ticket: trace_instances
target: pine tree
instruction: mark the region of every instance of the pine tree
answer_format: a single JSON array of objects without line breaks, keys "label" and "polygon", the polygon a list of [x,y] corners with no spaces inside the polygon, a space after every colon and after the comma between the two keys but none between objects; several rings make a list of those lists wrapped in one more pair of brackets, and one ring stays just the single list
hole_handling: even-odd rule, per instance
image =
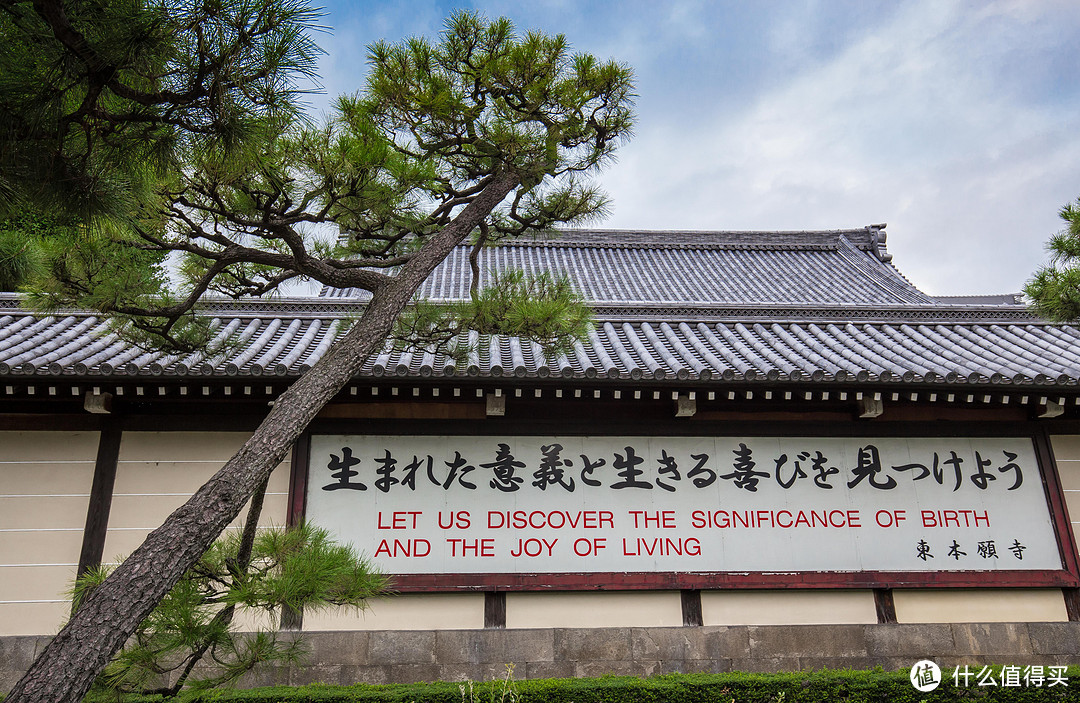
[{"label": "pine tree", "polygon": [[[341,100],[330,124],[317,128],[285,120],[264,121],[253,150],[219,138],[193,139],[184,147],[184,168],[159,172],[126,217],[76,232],[50,252],[50,277],[36,285],[34,301],[44,307],[72,304],[97,309],[114,317],[119,334],[180,349],[204,346],[211,337],[195,311],[207,290],[238,297],[264,294],[301,277],[331,286],[363,289],[372,293],[359,318],[314,367],[280,396],[262,424],[234,457],[91,593],[10,694],[8,702],[77,700],[107,661],[238,512],[326,402],[335,396],[384,342],[421,283],[456,246],[471,239],[475,248],[597,215],[607,202],[587,178],[610,159],[632,128],[632,77],[629,68],[571,52],[564,38],[532,32],[519,37],[510,22],[460,12],[451,17],[439,43],[420,39],[371,46],[371,72],[364,92]],[[514,274],[497,283],[495,292],[475,291],[471,304],[410,316],[408,330],[415,344],[470,325],[553,341],[582,328],[582,311],[563,281],[526,280]],[[345,235],[328,241],[317,237],[317,225],[335,224]],[[539,292],[546,299],[532,311],[521,296]]]},{"label": "pine tree", "polygon": [[268,126],[299,117],[299,80],[312,77],[319,51],[309,34],[320,15],[304,0],[235,0],[231,2],[182,2],[178,0],[5,0],[0,6],[0,118],[0,217],[22,216],[27,208],[86,219],[93,216],[125,219],[133,205],[151,189],[156,179],[184,164],[189,151],[212,141],[225,149],[253,148]]},{"label": "pine tree", "polygon": [[1067,204],[1059,211],[1059,215],[1066,224],[1066,228],[1052,237],[1046,245],[1051,255],[1051,263],[1038,270],[1025,287],[1025,293],[1031,301],[1033,310],[1040,316],[1055,322],[1068,322],[1080,319],[1080,197],[1076,202]]}]

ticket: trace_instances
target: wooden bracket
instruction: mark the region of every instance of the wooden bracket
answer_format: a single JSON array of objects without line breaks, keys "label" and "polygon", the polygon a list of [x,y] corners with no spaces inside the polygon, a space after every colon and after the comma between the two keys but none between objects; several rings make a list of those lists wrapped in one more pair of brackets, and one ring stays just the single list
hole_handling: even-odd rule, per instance
[{"label": "wooden bracket", "polygon": [[883,415],[883,401],[879,399],[869,398],[864,398],[859,401],[859,418],[875,418]]},{"label": "wooden bracket", "polygon": [[110,393],[99,393],[97,394],[87,391],[84,396],[84,409],[89,412],[96,414],[107,414],[112,412],[112,403],[113,395]]},{"label": "wooden bracket", "polygon": [[488,394],[486,397],[486,415],[489,417],[500,417],[505,416],[506,404],[506,396],[502,395]]},{"label": "wooden bracket", "polygon": [[677,396],[675,417],[691,417],[695,415],[697,411],[696,399],[690,397],[686,394],[681,393]]},{"label": "wooden bracket", "polygon": [[1045,406],[1040,411],[1038,415],[1039,419],[1047,419],[1059,417],[1064,413],[1064,407],[1055,401],[1047,400]]}]

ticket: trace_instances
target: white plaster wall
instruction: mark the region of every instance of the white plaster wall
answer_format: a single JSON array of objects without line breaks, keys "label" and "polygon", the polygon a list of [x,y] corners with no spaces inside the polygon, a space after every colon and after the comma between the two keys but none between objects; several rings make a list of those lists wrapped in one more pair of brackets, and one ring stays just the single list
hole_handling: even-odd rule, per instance
[{"label": "white plaster wall", "polygon": [[1065,498],[1066,504],[1075,538],[1080,544],[1080,435],[1052,436],[1051,441]]},{"label": "white plaster wall", "polygon": [[835,590],[815,589],[811,590],[749,590],[701,591],[703,625],[769,625],[792,624],[860,624],[877,622],[876,608],[872,590]]},{"label": "white plaster wall", "polygon": [[67,593],[77,569],[98,443],[98,432],[8,432],[0,432],[0,635],[53,634],[59,629],[71,609]]},{"label": "white plaster wall", "polygon": [[918,590],[896,589],[893,593],[898,623],[955,623],[978,622],[1040,622],[1067,621],[1068,617],[1061,589],[922,589]]},{"label": "white plaster wall", "polygon": [[[98,432],[0,432],[0,635],[55,634],[71,610],[67,593],[77,568],[98,443]],[[137,547],[143,539],[229,459],[246,438],[247,433],[129,432],[123,434],[103,559],[104,563],[114,563]],[[262,526],[286,524],[289,465],[287,460],[273,472],[260,520]],[[240,529],[246,509],[233,523],[230,529]],[[247,628],[255,622],[240,617],[238,627]]]},{"label": "white plaster wall", "polygon": [[[171,512],[181,505],[235,453],[251,434],[242,432],[125,432],[122,436],[108,530],[103,555],[103,562],[115,563],[139,546],[150,531],[160,525]],[[290,464],[288,459],[272,471],[259,521],[259,526],[284,526],[286,522]],[[240,611],[234,620],[236,628],[246,630],[269,627],[263,614]],[[227,529],[238,530],[242,528],[247,512],[246,506]]]},{"label": "white plaster wall", "polygon": [[367,609],[360,611],[342,608],[316,612],[304,612],[303,631],[346,630],[420,630],[443,629],[479,629],[484,627],[484,595],[480,593],[462,594],[404,594],[372,599]]},{"label": "white plaster wall", "polygon": [[[170,513],[182,504],[236,452],[250,434],[241,432],[125,432],[122,437],[111,511],[103,558],[107,562],[113,562],[135,549],[151,530],[159,526]],[[273,471],[259,521],[260,526],[283,526],[286,522],[290,461],[286,460]],[[241,529],[246,509],[232,523],[228,529]]]},{"label": "white plaster wall", "polygon": [[620,592],[506,593],[506,628],[669,627],[683,625],[680,593],[676,591],[628,591]]}]

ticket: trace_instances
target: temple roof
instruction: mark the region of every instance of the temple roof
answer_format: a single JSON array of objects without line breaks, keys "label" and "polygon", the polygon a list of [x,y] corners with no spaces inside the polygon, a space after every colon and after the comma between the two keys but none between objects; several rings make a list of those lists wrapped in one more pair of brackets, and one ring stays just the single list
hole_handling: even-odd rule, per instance
[{"label": "temple roof", "polygon": [[[820,232],[643,232],[575,230],[483,250],[483,267],[488,272],[513,268],[565,272],[594,306],[597,322],[588,340],[567,356],[547,360],[537,345],[510,338],[472,336],[472,356],[461,364],[443,355],[387,349],[368,360],[359,377],[425,380],[516,378],[708,383],[774,383],[917,384],[938,387],[1075,387],[1080,376],[1080,327],[1039,322],[1012,295],[936,299],[917,290],[892,264],[881,225],[861,229]],[[32,378],[189,380],[297,376],[315,363],[356,317],[365,299],[354,291],[324,290],[322,296],[237,302],[211,299],[201,313],[211,317],[220,338],[231,337],[233,350],[224,356],[169,355],[132,348],[109,334],[105,319],[78,310],[41,316],[19,309],[17,295],[0,295],[0,377],[27,382]],[[469,285],[468,247],[460,247],[425,283],[424,293],[437,301],[467,298]]]},{"label": "temple roof", "polygon": [[[530,274],[546,271],[567,276],[582,295],[594,305],[824,305],[886,306],[933,303],[933,299],[918,290],[893,267],[884,246],[885,234],[879,225],[860,229],[819,232],[722,232],[574,230],[507,241],[497,247],[482,248],[480,255],[480,288],[489,283],[492,273],[516,268]],[[419,294],[432,299],[467,300],[471,278],[468,246],[460,246],[428,277]],[[323,297],[363,297],[363,291],[323,289]]]}]

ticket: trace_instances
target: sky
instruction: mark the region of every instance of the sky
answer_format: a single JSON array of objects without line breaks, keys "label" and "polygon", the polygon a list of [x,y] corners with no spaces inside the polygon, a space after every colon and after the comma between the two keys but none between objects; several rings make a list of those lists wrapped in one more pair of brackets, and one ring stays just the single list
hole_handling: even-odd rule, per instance
[{"label": "sky", "polygon": [[324,93],[308,97],[313,113],[325,115],[335,96],[363,89],[368,45],[379,39],[394,41],[418,35],[436,38],[446,17],[457,8],[510,18],[518,29],[565,34],[574,50],[625,63],[634,68],[637,88],[635,135],[598,179],[613,201],[611,213],[596,227],[665,230],[828,230],[887,223],[887,246],[899,271],[932,296],[1016,293],[1046,259],[1045,241],[1063,226],[1057,211],[1080,194],[1080,3],[1071,0],[893,0],[762,0],[755,3],[699,0],[625,1],[556,0],[449,2],[430,0],[324,1],[326,31],[316,38],[326,53],[319,66]]}]

